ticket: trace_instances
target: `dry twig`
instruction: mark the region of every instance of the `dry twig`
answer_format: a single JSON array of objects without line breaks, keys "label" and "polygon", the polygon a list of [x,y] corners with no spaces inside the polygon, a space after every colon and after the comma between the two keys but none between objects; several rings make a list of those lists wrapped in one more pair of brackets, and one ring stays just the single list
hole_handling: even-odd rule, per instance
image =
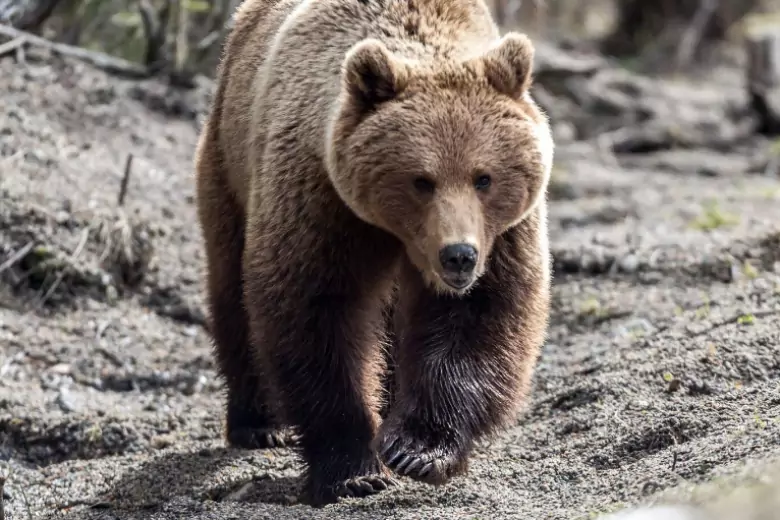
[{"label": "dry twig", "polygon": [[[48,300],[60,284],[62,281],[67,271],[67,268],[63,268],[58,274],[54,281],[38,303],[39,307],[42,307]],[[82,233],[81,238],[76,248],[73,252],[69,259],[69,263],[73,265],[78,257],[81,253],[86,245],[89,235],[90,228],[86,228]]]},{"label": "dry twig", "polygon": [[34,241],[30,241],[24,246],[18,250],[13,254],[4,262],[0,266],[0,274],[6,270],[14,266],[18,262],[26,256],[32,249],[34,245]]},{"label": "dry twig", "polygon": [[123,177],[121,182],[120,189],[118,197],[118,204],[120,207],[124,205],[126,195],[129,181],[130,174],[132,169],[133,156],[132,154],[128,154],[125,165]]}]

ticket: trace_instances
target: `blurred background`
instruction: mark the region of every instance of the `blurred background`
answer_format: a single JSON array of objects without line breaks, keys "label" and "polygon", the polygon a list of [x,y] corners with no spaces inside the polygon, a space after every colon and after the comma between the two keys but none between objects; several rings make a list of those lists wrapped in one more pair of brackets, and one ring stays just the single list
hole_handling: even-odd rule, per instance
[{"label": "blurred background", "polygon": [[[679,68],[689,66],[693,60],[723,49],[713,49],[713,44],[738,43],[748,25],[764,23],[777,16],[778,0],[592,0],[585,2],[574,0],[488,0],[498,22],[504,29],[520,29],[544,40],[597,48],[607,54],[634,61],[653,58],[657,66],[662,62]],[[51,40],[101,51],[150,66],[162,66],[162,60],[178,71],[212,74],[219,56],[222,40],[239,0],[0,0],[0,22],[9,23],[20,29],[40,34]]]}]

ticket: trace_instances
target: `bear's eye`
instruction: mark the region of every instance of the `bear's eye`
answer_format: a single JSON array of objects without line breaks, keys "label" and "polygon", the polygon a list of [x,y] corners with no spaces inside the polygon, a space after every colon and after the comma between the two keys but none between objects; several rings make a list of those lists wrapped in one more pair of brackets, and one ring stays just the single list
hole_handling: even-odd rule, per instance
[{"label": "bear's eye", "polygon": [[484,174],[479,176],[474,180],[474,185],[476,189],[482,191],[487,189],[491,184],[491,176]]},{"label": "bear's eye", "polygon": [[414,180],[414,187],[419,191],[423,193],[432,193],[435,188],[433,181],[423,177],[416,177]]}]

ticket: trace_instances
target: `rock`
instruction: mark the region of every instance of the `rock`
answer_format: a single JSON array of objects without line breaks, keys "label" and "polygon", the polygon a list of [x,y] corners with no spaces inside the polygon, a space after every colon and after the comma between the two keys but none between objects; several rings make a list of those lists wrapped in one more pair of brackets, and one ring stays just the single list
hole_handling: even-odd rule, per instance
[{"label": "rock", "polygon": [[639,261],[635,254],[628,254],[619,260],[618,266],[621,272],[629,274],[635,273],[638,269],[639,265]]},{"label": "rock", "polygon": [[76,412],[84,408],[80,398],[69,391],[66,387],[62,387],[56,399],[57,404],[64,412],[69,413]]}]

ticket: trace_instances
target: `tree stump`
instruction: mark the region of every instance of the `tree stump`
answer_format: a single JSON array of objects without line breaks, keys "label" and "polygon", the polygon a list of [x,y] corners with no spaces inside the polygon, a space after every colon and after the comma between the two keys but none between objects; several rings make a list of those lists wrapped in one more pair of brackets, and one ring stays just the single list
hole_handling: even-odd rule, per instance
[{"label": "tree stump", "polygon": [[765,135],[780,135],[780,27],[775,26],[767,30],[749,32],[746,36],[746,46],[747,60],[746,77],[751,107],[755,112],[759,120],[758,132]]}]

